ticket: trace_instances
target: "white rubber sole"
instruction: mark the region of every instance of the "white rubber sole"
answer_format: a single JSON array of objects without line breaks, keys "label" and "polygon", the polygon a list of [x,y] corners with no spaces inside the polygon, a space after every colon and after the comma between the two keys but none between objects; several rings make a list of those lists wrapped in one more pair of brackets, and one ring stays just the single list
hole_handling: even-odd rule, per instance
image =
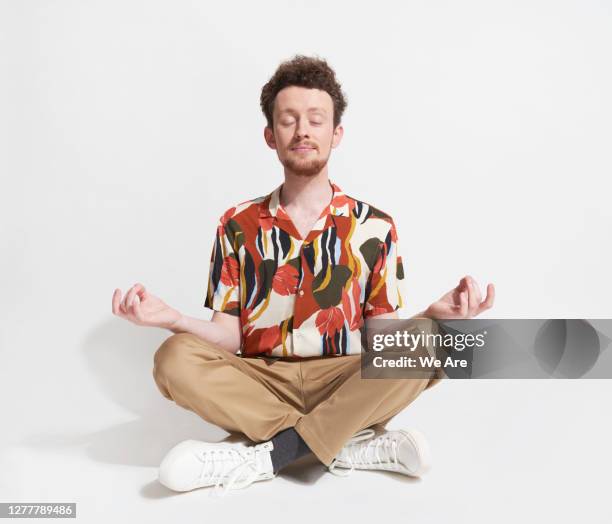
[{"label": "white rubber sole", "polygon": [[414,449],[406,449],[405,443],[402,443],[399,450],[398,459],[405,469],[404,473],[410,476],[419,477],[428,472],[431,468],[432,464],[431,451],[427,440],[423,434],[417,430],[412,429],[410,430],[394,430],[404,435],[409,442],[409,446]]},{"label": "white rubber sole", "polygon": [[193,449],[198,445],[197,441],[188,440],[175,445],[164,457],[159,467],[158,479],[161,484],[174,491],[183,492],[213,485],[213,483],[202,483],[198,482],[199,476],[197,468],[198,464],[198,460],[193,457]]}]

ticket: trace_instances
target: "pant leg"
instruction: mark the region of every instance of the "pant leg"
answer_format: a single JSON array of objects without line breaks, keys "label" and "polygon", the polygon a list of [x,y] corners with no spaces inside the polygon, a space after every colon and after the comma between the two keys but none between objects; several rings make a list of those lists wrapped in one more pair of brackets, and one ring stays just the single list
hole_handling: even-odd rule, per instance
[{"label": "pant leg", "polygon": [[[372,425],[384,430],[386,426],[391,419],[394,418],[397,413],[396,413],[383,420]],[[424,389],[428,389],[440,382],[443,378],[437,375],[435,377],[428,381]]]},{"label": "pant leg", "polygon": [[295,362],[273,361],[259,358],[243,358],[215,346],[192,334],[180,333],[171,336],[163,342],[155,354],[153,373],[155,381],[163,396],[184,408],[194,412],[203,419],[228,431],[244,433],[251,441],[260,442],[268,440],[278,432],[294,426],[303,413],[303,397],[299,384],[299,364]]},{"label": "pant leg", "polygon": [[302,367],[306,404],[310,402],[309,398],[319,395],[318,388],[331,381],[333,387],[327,386],[326,398],[322,399],[316,406],[296,422],[295,429],[300,435],[320,461],[328,466],[347,441],[358,431],[373,426],[384,426],[391,419],[418,397],[420,393],[436,384],[442,379],[438,375],[427,378],[393,379],[361,379],[361,358],[359,354],[339,357],[323,359],[317,362],[305,363]]}]

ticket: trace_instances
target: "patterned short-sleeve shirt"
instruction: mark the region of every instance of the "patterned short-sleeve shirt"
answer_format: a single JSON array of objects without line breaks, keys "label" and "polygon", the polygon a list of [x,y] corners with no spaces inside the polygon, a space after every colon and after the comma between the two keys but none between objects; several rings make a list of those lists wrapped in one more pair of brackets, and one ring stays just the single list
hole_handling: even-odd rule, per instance
[{"label": "patterned short-sleeve shirt", "polygon": [[205,307],[240,317],[243,337],[241,356],[267,355],[292,359],[328,355],[340,356],[361,353],[365,318],[394,311],[402,307],[404,273],[395,224],[389,215],[366,203],[348,196],[334,183],[329,181],[334,192],[330,204],[324,209],[307,237],[303,239],[279,200],[282,184],[268,195],[246,201],[228,209],[220,219],[212,252]]}]

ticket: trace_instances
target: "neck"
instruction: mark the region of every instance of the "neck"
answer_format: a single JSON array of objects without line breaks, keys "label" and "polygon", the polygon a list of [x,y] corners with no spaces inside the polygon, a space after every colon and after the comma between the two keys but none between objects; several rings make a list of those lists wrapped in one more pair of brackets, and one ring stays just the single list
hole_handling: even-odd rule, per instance
[{"label": "neck", "polygon": [[305,211],[310,211],[314,213],[320,212],[321,208],[329,204],[333,194],[333,190],[328,179],[327,170],[323,170],[318,175],[311,177],[305,177],[293,175],[285,173],[285,180],[282,186],[280,196],[280,204],[285,208],[298,208]]}]

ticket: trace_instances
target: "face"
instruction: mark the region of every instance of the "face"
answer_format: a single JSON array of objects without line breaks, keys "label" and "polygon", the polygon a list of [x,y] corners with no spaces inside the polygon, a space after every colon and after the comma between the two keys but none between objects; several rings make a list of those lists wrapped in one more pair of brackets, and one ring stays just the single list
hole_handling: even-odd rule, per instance
[{"label": "face", "polygon": [[284,166],[286,172],[305,177],[315,176],[325,169],[332,149],[338,145],[344,132],[341,125],[334,129],[333,122],[333,102],[331,97],[326,91],[295,86],[291,86],[280,90],[275,99],[273,115],[273,131],[266,126],[264,133],[266,141],[271,148],[276,149],[279,159]]}]

